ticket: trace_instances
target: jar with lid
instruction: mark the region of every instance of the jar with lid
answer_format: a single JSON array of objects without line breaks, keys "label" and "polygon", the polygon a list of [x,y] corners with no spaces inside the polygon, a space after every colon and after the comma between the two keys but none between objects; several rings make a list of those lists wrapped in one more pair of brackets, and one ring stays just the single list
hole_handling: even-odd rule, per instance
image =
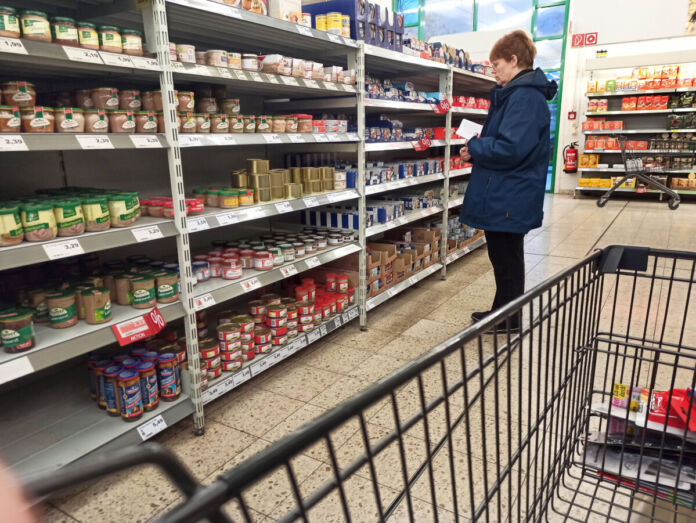
[{"label": "jar with lid", "polygon": [[338,245],[342,243],[342,235],[339,233],[333,233],[328,235],[328,245]]},{"label": "jar with lid", "polygon": [[303,242],[294,242],[293,246],[295,250],[295,257],[297,258],[301,258],[305,256],[305,246]]},{"label": "jar with lid", "polygon": [[209,114],[207,113],[195,113],[196,125],[196,133],[210,133],[210,128],[211,126]]},{"label": "jar with lid", "polygon": [[258,251],[254,253],[253,264],[253,268],[258,271],[264,271],[269,270],[273,268],[273,255],[268,251]]},{"label": "jar with lid", "polygon": [[95,107],[91,95],[91,89],[82,89],[75,91],[75,97],[76,103],[79,108],[86,109],[91,109]]},{"label": "jar with lid", "polygon": [[0,6],[0,37],[19,38],[20,36],[20,24],[16,9],[12,8],[13,7]]},{"label": "jar with lid", "polygon": [[[141,93],[141,97],[142,109],[148,111],[155,111],[154,92],[152,91],[146,91]],[[161,102],[161,97],[160,100]]]},{"label": "jar with lid", "polygon": [[271,247],[267,250],[273,255],[273,265],[275,266],[279,266],[285,263],[284,255],[282,249],[279,247]]},{"label": "jar with lid", "polygon": [[179,282],[178,273],[166,271],[156,272],[156,289],[157,301],[160,303],[171,303],[179,299]]},{"label": "jar with lid", "polygon": [[148,275],[142,275],[131,278],[130,282],[132,298],[132,306],[137,309],[145,309],[152,308],[156,303],[155,277]]},{"label": "jar with lid", "polygon": [[122,110],[128,110],[137,111],[141,109],[142,105],[141,94],[139,90],[121,90],[118,94],[119,105],[118,107]]},{"label": "jar with lid", "polygon": [[242,269],[253,269],[255,251],[248,249],[243,249],[240,253],[240,258]]},{"label": "jar with lid", "polygon": [[239,206],[249,206],[254,205],[254,189],[241,189],[238,191],[239,199]]},{"label": "jar with lid", "polygon": [[245,128],[244,123],[244,117],[240,115],[236,115],[231,118],[231,133],[243,133]]},{"label": "jar with lid", "polygon": [[227,51],[223,50],[209,50],[205,52],[205,64],[210,66],[219,67],[228,67],[228,55]]},{"label": "jar with lid", "polygon": [[310,133],[313,131],[312,124],[312,115],[298,114],[300,115],[296,115],[297,119],[297,132],[302,133]]},{"label": "jar with lid", "polygon": [[78,320],[75,293],[71,291],[65,290],[46,294],[46,300],[49,313],[49,320],[51,328],[67,328],[75,325]]},{"label": "jar with lid", "polygon": [[223,113],[219,114],[215,114],[211,116],[211,125],[212,133],[229,133],[229,121],[227,115]]},{"label": "jar with lid", "polygon": [[177,114],[180,124],[179,128],[181,133],[196,133],[196,129],[197,125],[196,121],[192,112],[181,112]]},{"label": "jar with lid", "polygon": [[79,235],[85,232],[85,223],[81,201],[77,200],[59,200],[54,203],[54,210],[58,232],[56,233],[60,237],[66,237]]},{"label": "jar with lid", "polygon": [[159,354],[157,365],[157,369],[160,392],[160,398],[164,401],[173,401],[177,399],[181,392],[181,382],[179,365],[175,354],[169,353]]},{"label": "jar with lid", "polygon": [[207,97],[203,98],[196,98],[196,105],[199,112],[204,113],[213,114],[218,113],[218,107],[216,99],[211,97]]},{"label": "jar with lid", "polygon": [[323,250],[327,248],[327,238],[323,236],[318,236],[318,235],[314,237],[317,243],[317,250]]},{"label": "jar with lid", "polygon": [[92,232],[102,231],[110,228],[110,216],[108,206],[108,202],[106,197],[87,197],[82,199],[82,206],[85,223],[85,231]]},{"label": "jar with lid", "polygon": [[25,235],[24,239],[27,241],[44,241],[54,239],[57,234],[57,226],[52,204],[44,203],[37,203],[35,204],[25,204],[20,207],[20,217]]},{"label": "jar with lid", "polygon": [[213,188],[206,190],[205,199],[205,205],[212,207],[219,207],[219,190]]},{"label": "jar with lid", "polygon": [[123,50],[122,47],[122,40],[119,28],[113,26],[103,25],[98,27],[98,31],[100,47],[100,50],[115,53],[121,54]]},{"label": "jar with lid", "polygon": [[92,23],[79,21],[77,24],[77,28],[79,43],[81,47],[93,50],[99,50],[99,38],[96,25]]},{"label": "jar with lid", "polygon": [[338,274],[336,277],[336,288],[337,292],[342,293],[347,293],[349,288],[348,275],[342,274]]},{"label": "jar with lid", "polygon": [[[177,95],[178,105],[178,111],[183,112],[192,111],[195,106],[195,96],[193,91],[178,91]],[[160,101],[161,99],[161,91],[160,93]]]},{"label": "jar with lid", "polygon": [[52,133],[55,129],[55,125],[54,110],[48,107],[36,106],[32,106],[28,107],[22,107],[20,111],[22,123],[22,131],[28,133]]},{"label": "jar with lid", "polygon": [[238,191],[235,189],[221,189],[219,196],[219,207],[226,209],[236,208],[239,206],[239,202]]},{"label": "jar with lid", "polygon": [[221,104],[222,108],[222,112],[229,115],[236,115],[240,113],[240,99],[226,98],[228,99],[223,99]]},{"label": "jar with lid", "polygon": [[15,133],[20,132],[21,126],[21,120],[19,108],[18,106],[0,106],[0,133]]},{"label": "jar with lid", "polygon": [[[160,90],[152,91],[154,109],[157,111],[163,111],[163,107],[162,94]],[[178,91],[174,89],[174,105],[179,106],[178,97]]]},{"label": "jar with lid", "polygon": [[202,51],[195,51],[195,63],[199,65],[206,65],[206,52]]},{"label": "jar with lid", "polygon": [[136,125],[133,111],[116,110],[109,112],[109,125],[111,133],[134,133],[135,131]]},{"label": "jar with lid", "polygon": [[315,253],[316,249],[316,245],[314,241],[315,240],[308,239],[304,241],[305,253],[308,255]]},{"label": "jar with lid", "polygon": [[53,17],[51,20],[51,32],[54,43],[76,47],[79,47],[79,38],[76,23],[74,19],[66,17]]},{"label": "jar with lid", "polygon": [[85,131],[88,133],[101,133],[108,132],[109,128],[109,122],[104,109],[85,109]]},{"label": "jar with lid", "polygon": [[158,126],[157,121],[155,118],[155,113],[152,111],[136,111],[134,116],[136,125],[136,133],[158,133]]},{"label": "jar with lid", "polygon": [[122,29],[121,34],[121,46],[124,54],[132,56],[143,56],[142,39],[142,34],[140,31],[131,29]]},{"label": "jar with lid", "polygon": [[244,132],[247,133],[255,133],[256,131],[256,117],[253,115],[248,115],[244,116]]},{"label": "jar with lid", "polygon": [[24,239],[24,229],[23,229],[18,206],[0,206],[0,247],[15,245],[21,243]]},{"label": "jar with lid", "polygon": [[159,403],[159,390],[157,373],[154,361],[141,361],[136,367],[139,376],[143,405],[145,411],[150,411],[155,409]]},{"label": "jar with lid", "polygon": [[29,40],[34,40],[48,42],[52,41],[50,25],[48,19],[47,14],[41,11],[25,10],[20,13],[20,18],[23,38]]},{"label": "jar with lid", "polygon": [[249,54],[245,53],[246,54],[242,54],[242,69],[249,71],[258,72],[259,68],[259,64],[257,55],[253,54]]},{"label": "jar with lid", "polygon": [[2,93],[5,103],[20,106],[20,108],[28,106],[34,106],[36,103],[36,94],[34,84],[26,81],[17,81],[15,82],[7,82],[2,84]]},{"label": "jar with lid", "polygon": [[222,274],[222,278],[226,280],[232,280],[241,278],[243,273],[241,259],[226,258],[228,259],[224,259],[221,265]]},{"label": "jar with lid", "polygon": [[284,133],[286,130],[286,117],[282,116],[274,116],[272,119],[272,133]]},{"label": "jar with lid", "polygon": [[91,97],[95,108],[101,109],[117,110],[119,106],[118,89],[109,87],[102,87],[98,88],[92,89],[91,93]]},{"label": "jar with lid", "polygon": [[286,119],[285,132],[290,133],[294,133],[298,132],[298,118],[292,115],[290,115],[286,117]]},{"label": "jar with lid", "polygon": [[[121,398],[118,389],[118,376],[125,369],[120,365],[110,365],[101,371],[101,379],[103,383],[103,397],[100,396],[100,400],[103,400],[104,406],[108,415],[118,417],[121,415]],[[102,407],[101,403],[99,406]]]},{"label": "jar with lid", "polygon": [[56,131],[59,133],[83,133],[85,130],[85,117],[83,109],[75,108],[60,108],[55,110],[54,114]]},{"label": "jar with lid", "polygon": [[121,406],[121,416],[124,421],[134,421],[138,419],[142,416],[144,409],[142,399],[142,394],[139,374],[137,370],[123,370],[118,376],[118,394],[120,398]]},{"label": "jar with lid", "polygon": [[285,263],[286,262],[291,262],[295,261],[295,251],[294,246],[290,244],[285,243],[279,245],[279,249],[281,247]]},{"label": "jar with lid", "polygon": [[116,227],[126,227],[134,223],[138,216],[139,206],[138,194],[133,192],[126,192],[108,195],[108,201],[109,211],[111,219],[111,226]]},{"label": "jar with lid", "polygon": [[16,309],[11,309],[0,312],[0,329],[2,345],[6,352],[11,353],[17,353],[26,351],[34,347],[35,341],[35,333],[33,323],[33,314],[31,310],[18,308]]},{"label": "jar with lid", "polygon": [[257,118],[256,127],[256,133],[270,133],[271,131],[270,116],[262,115]]},{"label": "jar with lid", "polygon": [[210,265],[208,261],[194,261],[192,264],[192,270],[197,282],[204,282],[210,280],[211,274]]}]

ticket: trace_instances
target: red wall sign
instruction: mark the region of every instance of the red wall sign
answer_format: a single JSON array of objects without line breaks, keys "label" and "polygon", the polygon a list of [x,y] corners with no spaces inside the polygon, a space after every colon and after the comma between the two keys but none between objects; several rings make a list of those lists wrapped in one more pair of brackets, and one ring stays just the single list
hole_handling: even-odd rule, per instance
[{"label": "red wall sign", "polygon": [[585,36],[585,46],[596,45],[597,45],[598,41],[598,34],[599,33],[596,32],[592,33],[586,33]]},{"label": "red wall sign", "polygon": [[572,47],[581,47],[585,45],[585,35],[583,34],[573,34],[572,37]]},{"label": "red wall sign", "polygon": [[572,47],[581,47],[586,46],[597,45],[598,41],[598,35],[597,31],[592,33],[574,34],[573,33],[571,43]]}]

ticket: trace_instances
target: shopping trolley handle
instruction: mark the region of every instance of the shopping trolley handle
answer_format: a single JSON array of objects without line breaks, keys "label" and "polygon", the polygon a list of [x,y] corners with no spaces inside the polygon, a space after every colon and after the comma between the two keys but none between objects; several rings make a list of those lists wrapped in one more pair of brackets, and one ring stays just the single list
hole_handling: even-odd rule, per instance
[{"label": "shopping trolley handle", "polygon": [[646,247],[611,245],[602,249],[598,267],[601,274],[614,273],[620,269],[625,270],[646,271],[648,266],[648,258],[650,254],[650,248]]}]

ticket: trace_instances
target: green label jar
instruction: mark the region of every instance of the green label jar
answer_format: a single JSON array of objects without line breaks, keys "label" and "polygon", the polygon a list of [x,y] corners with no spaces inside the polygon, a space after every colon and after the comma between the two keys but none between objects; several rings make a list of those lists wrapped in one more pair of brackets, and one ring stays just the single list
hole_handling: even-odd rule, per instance
[{"label": "green label jar", "polygon": [[58,230],[58,236],[64,237],[67,236],[73,236],[81,234],[85,231],[85,223],[81,201],[75,200],[66,200],[56,202],[54,209]]},{"label": "green label jar", "polygon": [[83,198],[82,203],[83,213],[85,220],[85,230],[90,232],[106,230],[110,227],[110,216],[107,198],[96,197]]},{"label": "green label jar", "polygon": [[77,27],[79,42],[80,46],[86,48],[94,50],[99,49],[99,39],[95,24],[87,22],[78,22]]},{"label": "green label jar", "polygon": [[79,45],[78,31],[74,19],[65,17],[54,17],[51,21],[51,32],[54,43],[65,45],[72,45],[76,46]]},{"label": "green label jar", "polygon": [[19,212],[19,207],[10,206],[6,207],[0,206],[0,246],[9,246],[18,244],[22,242],[24,237],[24,233]]},{"label": "green label jar", "polygon": [[9,7],[0,7],[0,36],[15,38],[19,38],[20,34],[20,28],[19,19],[16,15],[16,9]]},{"label": "green label jar", "polygon": [[0,314],[0,337],[6,352],[13,353],[19,352],[30,349],[34,346],[34,338],[35,334],[32,319],[32,313],[21,309],[11,309]]}]

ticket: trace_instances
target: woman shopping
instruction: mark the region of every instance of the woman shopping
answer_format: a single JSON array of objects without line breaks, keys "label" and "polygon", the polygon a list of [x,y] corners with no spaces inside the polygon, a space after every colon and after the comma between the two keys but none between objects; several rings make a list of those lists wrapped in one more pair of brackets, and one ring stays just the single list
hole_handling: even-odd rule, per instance
[{"label": "woman shopping", "polygon": [[[472,313],[472,319],[476,322],[523,294],[525,281],[524,256],[524,236],[529,230],[542,226],[543,206],[550,147],[550,115],[547,102],[555,97],[557,90],[556,81],[548,81],[541,68],[533,69],[536,48],[527,34],[521,30],[510,33],[498,40],[490,52],[490,59],[497,84],[491,91],[491,103],[487,119],[480,135],[470,139],[460,152],[464,160],[471,161],[474,165],[460,216],[461,223],[484,230],[488,246],[488,255],[493,267],[496,284],[496,294],[490,310]],[[499,324],[494,330],[520,330],[520,316],[513,316],[507,325]]]}]

